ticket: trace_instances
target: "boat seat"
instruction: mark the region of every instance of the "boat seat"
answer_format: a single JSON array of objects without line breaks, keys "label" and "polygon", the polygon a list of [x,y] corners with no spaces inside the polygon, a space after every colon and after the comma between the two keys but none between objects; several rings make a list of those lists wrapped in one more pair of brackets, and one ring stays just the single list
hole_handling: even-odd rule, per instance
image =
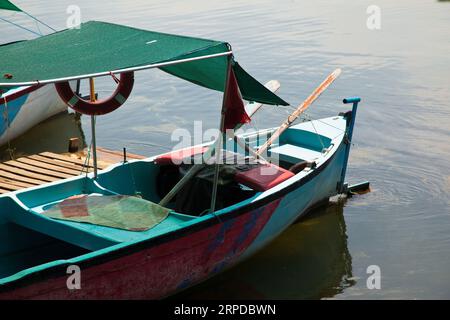
[{"label": "boat seat", "polygon": [[320,157],[323,153],[306,148],[290,144],[283,144],[283,145],[271,148],[270,150],[270,154],[273,159],[277,157],[281,160],[286,161],[293,163],[297,163],[300,160],[313,161]]},{"label": "boat seat", "polygon": [[171,153],[164,154],[157,157],[154,161],[156,164],[161,165],[169,165],[174,164],[178,165],[184,162],[183,161],[183,160],[199,154],[203,154],[209,148],[206,146],[196,146],[194,147],[188,148],[171,152]]},{"label": "boat seat", "polygon": [[249,170],[237,172],[234,177],[235,181],[245,186],[247,186],[257,191],[262,192],[274,187],[284,181],[294,176],[294,173],[287,170],[279,167],[273,164],[263,164],[263,165],[256,167]]}]

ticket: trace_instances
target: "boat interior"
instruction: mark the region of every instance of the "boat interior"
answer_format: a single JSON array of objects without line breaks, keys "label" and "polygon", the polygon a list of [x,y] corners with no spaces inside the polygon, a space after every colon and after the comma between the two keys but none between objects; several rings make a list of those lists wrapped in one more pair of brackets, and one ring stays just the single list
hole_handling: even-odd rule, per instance
[{"label": "boat interior", "polygon": [[[171,210],[166,217],[148,230],[134,231],[65,219],[57,219],[49,217],[44,214],[48,209],[56,206],[66,199],[77,195],[100,196],[129,195],[157,204],[190,168],[190,164],[174,164],[168,160],[178,156],[177,152],[164,155],[117,164],[99,173],[95,181],[91,175],[67,179],[41,186],[15,192],[0,197],[0,284],[12,281],[18,276],[47,266],[118,245],[125,245],[148,239],[198,222],[212,217],[209,211],[212,170],[204,169],[165,206]],[[341,117],[332,117],[312,122],[304,122],[289,128],[281,136],[277,144],[273,144],[267,154],[268,159],[278,164],[262,164],[258,161],[242,165],[223,166],[217,193],[218,197],[215,214],[225,214],[234,208],[252,201],[258,196],[279,184],[293,178],[298,174],[307,174],[327,158],[329,153],[339,145],[345,129],[345,119]],[[243,140],[254,149],[263,144],[274,129],[269,129],[241,136]],[[257,173],[261,165],[270,166],[274,174],[262,175]],[[190,149],[187,154],[192,158],[205,151],[204,147]],[[244,155],[247,159],[253,159],[240,147],[235,145],[231,153]]]}]

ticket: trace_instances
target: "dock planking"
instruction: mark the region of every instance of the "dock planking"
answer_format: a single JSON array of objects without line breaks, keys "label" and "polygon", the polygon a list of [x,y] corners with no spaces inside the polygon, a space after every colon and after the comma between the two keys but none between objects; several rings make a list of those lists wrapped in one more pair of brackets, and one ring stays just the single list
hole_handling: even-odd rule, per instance
[{"label": "dock planking", "polygon": [[[74,153],[58,154],[50,152],[44,152],[37,154],[29,155],[0,163],[0,194],[4,194],[10,192],[51,182],[57,181],[62,179],[76,176],[93,171],[93,163],[91,157],[88,162],[86,151]],[[121,152],[110,150],[103,148],[97,148],[98,166],[99,170],[104,169],[113,164],[123,161],[123,155]],[[127,153],[127,159],[142,159],[146,157]]]}]

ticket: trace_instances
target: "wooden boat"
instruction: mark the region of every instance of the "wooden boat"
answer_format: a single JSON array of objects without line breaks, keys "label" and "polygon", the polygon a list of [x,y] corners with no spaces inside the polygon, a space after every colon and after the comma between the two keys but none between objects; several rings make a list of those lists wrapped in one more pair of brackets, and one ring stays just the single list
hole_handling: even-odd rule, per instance
[{"label": "wooden boat", "polygon": [[[14,88],[4,88],[0,87],[0,114],[2,115],[0,122],[0,146],[3,145],[22,134],[32,127],[46,119],[67,109],[67,105],[61,100],[53,86],[21,86]],[[41,24],[50,28],[52,28],[24,11],[9,1],[5,0],[0,0],[0,10],[6,10],[24,13]],[[1,18],[1,20],[39,36],[39,34],[18,24],[8,20]],[[8,76],[6,71],[2,76]]]},{"label": "wooden boat", "polygon": [[[252,102],[245,108],[250,114],[256,112],[261,103],[274,105],[287,103],[244,71],[234,59],[229,43],[164,34],[98,22],[87,22],[78,30],[68,30],[34,40],[0,48],[0,54],[7,57],[12,51],[19,60],[29,55],[30,45],[35,50],[29,65],[37,65],[37,58],[58,48],[67,48],[62,59],[54,58],[45,69],[22,70],[20,64],[0,62],[0,70],[10,70],[15,78],[1,81],[0,86],[36,85],[35,78],[41,83],[55,83],[59,94],[73,108],[95,116],[118,107],[116,101],[123,103],[131,90],[132,82],[128,73],[145,69],[157,68],[202,86],[224,92],[219,140],[140,160],[124,161],[101,171],[10,193],[0,196],[0,299],[56,299],[151,298],[162,298],[194,285],[244,260],[262,248],[287,228],[309,208],[330,197],[344,191],[344,181],[358,98],[344,99],[344,103],[353,103],[353,110],[339,115],[293,125],[293,120],[335,79],[329,77],[296,111],[281,127],[240,134],[226,140],[225,129],[239,127],[250,119],[244,108],[241,97]],[[107,102],[86,101],[68,92],[66,81],[110,75],[121,74],[119,88]],[[235,159],[244,160],[236,165]],[[121,53],[113,55],[108,50]]]}]

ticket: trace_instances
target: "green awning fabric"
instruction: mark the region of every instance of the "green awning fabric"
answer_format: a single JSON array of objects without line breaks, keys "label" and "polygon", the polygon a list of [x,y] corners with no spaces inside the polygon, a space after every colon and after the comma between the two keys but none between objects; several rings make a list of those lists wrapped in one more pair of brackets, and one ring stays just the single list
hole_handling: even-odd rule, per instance
[{"label": "green awning fabric", "polygon": [[[112,72],[124,69],[145,67],[153,64],[170,62],[216,54],[223,54],[230,51],[229,45],[225,42],[154,32],[103,22],[91,21],[81,25],[80,29],[68,29],[31,40],[13,43],[0,46],[0,86],[25,85],[38,81],[43,82],[56,82],[62,79],[85,77],[94,74]],[[163,71],[201,86],[215,90],[223,91],[224,87],[227,59],[226,54],[217,57],[187,62],[161,67]],[[240,89],[244,99],[274,105],[287,105],[287,103],[267,89],[235,63],[234,66]]]},{"label": "green awning fabric", "polygon": [[11,1],[5,0],[0,0],[0,9],[15,11],[17,11],[21,12],[22,10],[10,2]]}]

